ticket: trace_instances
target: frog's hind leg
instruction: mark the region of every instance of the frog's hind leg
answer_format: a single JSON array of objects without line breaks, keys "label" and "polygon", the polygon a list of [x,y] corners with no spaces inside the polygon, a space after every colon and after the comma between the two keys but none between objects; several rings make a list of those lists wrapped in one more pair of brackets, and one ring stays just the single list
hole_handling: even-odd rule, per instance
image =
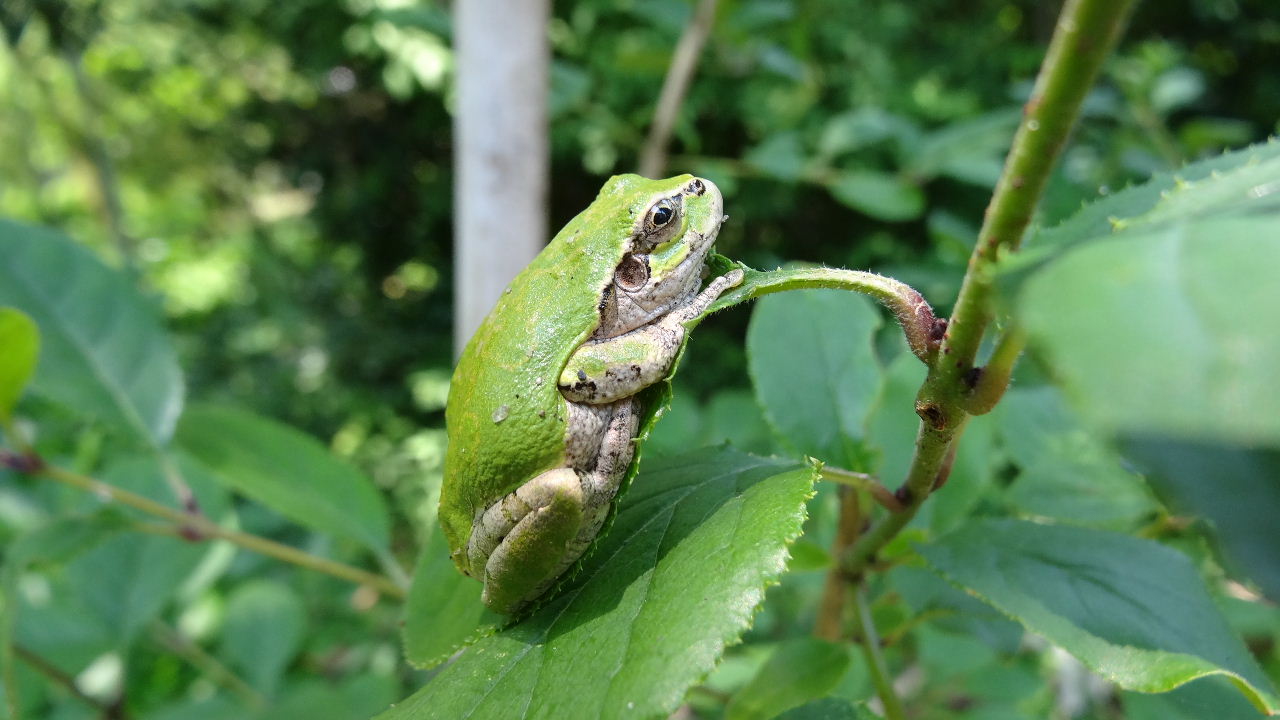
[{"label": "frog's hind leg", "polygon": [[[483,568],[483,603],[502,614],[514,614],[528,601],[542,593],[561,571],[566,548],[579,534],[584,512],[583,491],[577,473],[569,468],[558,468],[542,473],[479,515],[469,549],[472,570]],[[491,577],[503,578],[500,583],[490,582]]]},{"label": "frog's hind leg", "polygon": [[[601,529],[634,454],[633,438],[639,421],[630,398],[609,405],[590,408],[590,413],[604,426],[599,433],[587,433],[599,443],[596,450],[588,455],[585,447],[570,455],[576,466],[590,469],[556,468],[540,474],[477,515],[467,552],[471,574],[484,582],[483,600],[487,607],[504,614],[514,614],[530,601],[543,594],[589,547]],[[503,578],[501,583],[491,582],[490,578]]]},{"label": "frog's hind leg", "polygon": [[579,558],[594,541],[607,517],[633,458],[639,419],[635,404],[630,397],[613,403],[609,422],[607,426],[592,470],[583,473],[582,478],[586,509],[579,533],[569,545],[562,567],[557,575]]}]

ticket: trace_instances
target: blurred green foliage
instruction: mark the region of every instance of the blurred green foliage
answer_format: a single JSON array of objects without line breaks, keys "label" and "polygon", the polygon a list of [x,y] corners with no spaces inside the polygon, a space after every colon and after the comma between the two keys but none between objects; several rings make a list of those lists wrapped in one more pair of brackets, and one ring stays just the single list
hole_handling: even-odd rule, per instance
[{"label": "blurred green foliage", "polygon": [[[246,405],[308,431],[366,472],[393,499],[392,549],[407,565],[431,528],[444,442],[442,413],[451,357],[451,19],[441,1],[12,0],[0,6],[5,42],[0,52],[0,215],[58,227],[129,273],[154,296],[175,336],[191,399]],[[759,268],[794,259],[882,271],[913,284],[943,311],[952,298],[1058,8],[1052,3],[994,1],[722,0],[717,23],[677,126],[670,171],[703,173],[721,185],[732,220],[721,233],[720,250]],[[1271,0],[1180,0],[1141,5],[1127,37],[1087,104],[1085,117],[1051,182],[1040,220],[1050,223],[1128,182],[1280,131],[1280,11]],[[395,607],[370,607],[339,582],[211,546],[206,581],[189,580],[163,618],[220,655],[249,681],[248,697],[269,696],[297,714],[324,707],[335,717],[363,717],[422,683],[401,665]],[[684,0],[584,0],[555,3],[552,38],[552,225],[557,227],[589,202],[607,175],[633,169],[673,47],[693,8]],[[726,440],[763,453],[776,446],[749,397],[744,342],[747,314],[738,312],[704,323],[683,364],[675,408],[654,452]],[[179,659],[163,636],[107,655],[83,597],[69,595],[62,617],[90,617],[49,641],[91,690],[123,683],[132,708],[145,717],[190,717],[195,702],[213,717],[220,702],[197,660]],[[965,681],[932,689],[940,704],[968,701],[981,677],[1016,697],[982,696],[994,706],[1047,713],[1051,705],[1033,666],[996,660],[987,646],[931,630],[918,641],[923,658],[972,659],[950,669]],[[752,639],[779,641],[807,623],[820,573],[795,573],[773,592]],[[8,540],[54,510],[85,507],[70,493],[14,481],[0,496],[0,534]],[[87,470],[102,464],[100,432],[43,407],[42,441]],[[248,503],[237,514],[244,529],[345,558],[359,553]],[[38,595],[85,582],[103,569],[165,571],[106,543],[52,585],[26,589]],[[80,718],[75,701],[22,671],[29,709]],[[736,671],[745,683],[768,657],[746,652],[727,661],[708,684]],[[823,553],[832,508],[817,507],[810,551]],[[1136,497],[1122,523],[1144,512],[1146,497]],[[887,368],[897,346],[885,340]],[[276,631],[265,647],[260,627]]]}]

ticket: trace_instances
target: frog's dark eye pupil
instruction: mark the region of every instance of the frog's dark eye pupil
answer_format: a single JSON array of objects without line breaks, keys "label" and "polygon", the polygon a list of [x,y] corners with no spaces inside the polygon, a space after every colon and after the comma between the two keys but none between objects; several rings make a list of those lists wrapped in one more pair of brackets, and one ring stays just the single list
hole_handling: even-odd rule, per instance
[{"label": "frog's dark eye pupil", "polygon": [[672,218],[674,213],[670,205],[662,204],[655,208],[652,219],[653,224],[658,227],[665,226]]}]

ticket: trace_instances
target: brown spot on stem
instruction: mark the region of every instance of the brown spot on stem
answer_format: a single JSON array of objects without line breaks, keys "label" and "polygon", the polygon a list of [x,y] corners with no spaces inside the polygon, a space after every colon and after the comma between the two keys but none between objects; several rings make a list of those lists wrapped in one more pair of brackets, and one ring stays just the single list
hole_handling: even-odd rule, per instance
[{"label": "brown spot on stem", "polygon": [[942,429],[946,423],[945,415],[940,407],[935,403],[917,403],[916,408],[917,415],[927,424],[935,430]]},{"label": "brown spot on stem", "polygon": [[894,495],[903,506],[910,506],[914,496],[910,488],[904,484],[897,489],[894,493]]},{"label": "brown spot on stem", "polygon": [[973,389],[979,381],[985,369],[978,367],[974,367],[967,371],[963,376],[963,380],[969,389]]}]

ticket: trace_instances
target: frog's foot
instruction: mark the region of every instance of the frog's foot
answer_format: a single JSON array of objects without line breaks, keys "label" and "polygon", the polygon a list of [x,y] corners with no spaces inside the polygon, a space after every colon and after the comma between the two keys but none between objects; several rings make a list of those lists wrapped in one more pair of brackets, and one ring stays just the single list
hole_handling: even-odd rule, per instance
[{"label": "frog's foot", "polygon": [[567,545],[578,536],[584,513],[582,488],[577,473],[569,468],[557,468],[542,473],[482,512],[477,519],[468,552],[472,570],[483,568],[483,603],[495,612],[513,614],[544,591],[560,572]]}]

